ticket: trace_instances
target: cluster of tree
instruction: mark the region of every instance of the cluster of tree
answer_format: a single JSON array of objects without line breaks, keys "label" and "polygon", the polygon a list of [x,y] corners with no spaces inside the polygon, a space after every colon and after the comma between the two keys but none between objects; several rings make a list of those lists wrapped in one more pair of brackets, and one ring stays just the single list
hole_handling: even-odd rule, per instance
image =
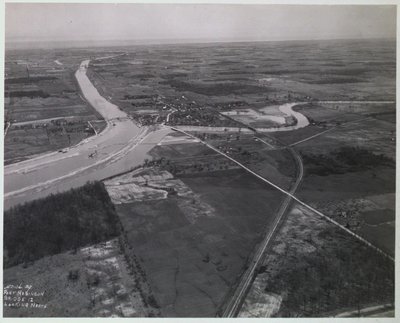
[{"label": "cluster of tree", "polygon": [[216,158],[198,159],[191,161],[186,160],[182,162],[178,160],[170,160],[163,158],[148,161],[147,158],[144,163],[144,167],[158,167],[169,172],[174,175],[183,175],[215,171],[226,170],[239,167],[235,163],[223,158]]},{"label": "cluster of tree", "polygon": [[321,154],[302,154],[303,159],[307,167],[307,173],[323,176],[331,174],[343,174],[349,172],[354,172],[368,170],[380,166],[394,167],[396,162],[382,154],[375,154],[366,149],[358,147],[348,147],[346,146],[336,150],[327,155]]},{"label": "cluster of tree", "polygon": [[16,84],[33,83],[41,81],[51,80],[55,80],[59,78],[52,76],[33,76],[31,77],[22,77],[5,79],[5,84]]},{"label": "cluster of tree", "polygon": [[356,83],[361,82],[364,80],[361,78],[354,77],[336,76],[323,76],[323,77],[316,79],[311,80],[307,80],[307,83],[312,84],[317,84],[321,85],[330,84],[339,84]]},{"label": "cluster of tree", "polygon": [[170,72],[168,73],[164,73],[159,76],[164,79],[175,79],[181,77],[181,78],[185,78],[190,75],[188,73],[178,72]]},{"label": "cluster of tree", "polygon": [[[331,248],[318,249],[314,252],[308,253],[296,254],[288,248],[285,255],[282,255],[282,259],[287,259],[285,264],[281,264],[279,273],[270,280],[265,289],[266,292],[275,292],[284,296],[278,316],[318,316],[322,313],[328,313],[340,309],[350,308],[355,309],[364,307],[377,302],[381,304],[394,302],[394,263],[358,241],[348,239],[348,243]],[[322,234],[330,235],[333,233],[326,231]]]},{"label": "cluster of tree", "polygon": [[133,116],[134,120],[138,122],[142,125],[146,126],[147,125],[152,125],[156,123],[159,118],[159,116],[158,115],[146,114],[142,115],[138,114],[134,114]]},{"label": "cluster of tree", "polygon": [[132,107],[138,107],[140,108],[147,107],[151,106],[150,107],[154,108],[156,107],[154,102],[150,101],[142,101],[140,102],[132,102],[130,103]]},{"label": "cluster of tree", "polygon": [[6,98],[7,96],[11,98],[16,97],[20,97],[39,98],[37,97],[44,98],[48,98],[50,95],[42,90],[23,90],[19,91],[10,91],[5,93]]},{"label": "cluster of tree", "polygon": [[232,132],[220,134],[216,133],[193,133],[196,137],[204,141],[211,140],[218,140],[223,141],[223,140],[228,142],[231,141],[237,141],[241,139],[241,134],[240,129],[238,132],[232,133]]},{"label": "cluster of tree", "polygon": [[125,100],[129,100],[146,99],[152,99],[156,97],[155,95],[144,95],[146,94],[138,95],[131,95],[128,94],[124,95],[124,97]]},{"label": "cluster of tree", "polygon": [[245,94],[243,93],[251,94],[264,93],[268,90],[266,88],[254,85],[247,84],[243,81],[242,83],[238,82],[210,83],[211,84],[199,83],[187,82],[175,79],[171,79],[164,82],[160,82],[160,84],[167,84],[181,92],[188,91],[204,95],[221,96],[235,94]]},{"label": "cluster of tree", "polygon": [[232,102],[228,102],[220,103],[213,106],[217,108],[218,109],[223,111],[227,111],[233,109],[233,108],[243,106],[249,104],[245,101],[230,101]]},{"label": "cluster of tree", "polygon": [[181,111],[177,111],[171,115],[169,122],[172,125],[184,125],[203,126],[226,127],[237,127],[242,126],[235,121],[228,118],[222,117],[221,115],[210,109],[199,109],[194,108]]},{"label": "cluster of tree", "polygon": [[160,307],[157,302],[153,295],[150,287],[147,281],[147,277],[145,272],[140,262],[135,254],[132,249],[127,237],[127,233],[121,223],[121,234],[119,238],[120,245],[121,251],[124,256],[129,269],[129,274],[134,275],[134,280],[135,288],[139,293],[145,307],[149,309],[148,317],[159,316],[159,309]]},{"label": "cluster of tree", "polygon": [[391,159],[382,154],[375,154],[365,149],[358,147],[343,147],[338,150],[335,154],[338,160],[348,165],[358,167],[372,167],[384,165],[387,166],[395,166],[395,162]]},{"label": "cluster of tree", "polygon": [[104,185],[100,182],[93,182],[76,189],[72,189],[66,192],[56,194],[11,208],[4,213],[4,266],[8,267],[22,263],[27,263],[41,258],[45,256],[59,253],[64,251],[78,248],[85,245],[97,243],[118,235],[118,218]]},{"label": "cluster of tree", "polygon": [[316,125],[324,127],[327,125],[327,121],[319,121],[312,119],[314,118],[308,117],[307,117],[309,122],[313,125]]},{"label": "cluster of tree", "polygon": [[[14,124],[12,125],[13,129],[25,129],[42,128],[54,126],[67,125],[65,126],[71,127],[82,128],[82,126],[87,126],[88,122],[84,120],[79,119],[75,119],[72,121],[68,121],[65,119],[58,119],[56,120],[51,120],[50,122],[36,123],[32,123],[19,125]],[[66,130],[68,132],[74,132],[74,130],[69,130],[67,127]]]},{"label": "cluster of tree", "polygon": [[168,171],[174,175],[183,175],[200,173],[205,172],[212,172],[217,171],[226,170],[239,167],[231,161],[224,159],[215,159],[215,158],[208,161],[200,162],[193,161],[192,163],[170,163],[162,168]]}]

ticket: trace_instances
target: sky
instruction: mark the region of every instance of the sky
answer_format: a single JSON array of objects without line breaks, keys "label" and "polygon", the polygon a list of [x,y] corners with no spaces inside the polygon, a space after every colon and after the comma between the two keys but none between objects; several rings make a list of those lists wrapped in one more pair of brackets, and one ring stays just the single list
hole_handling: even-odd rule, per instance
[{"label": "sky", "polygon": [[191,40],[214,41],[254,41],[283,40],[339,39],[368,38],[394,38],[396,34],[396,6],[315,5],[242,5],[212,4],[206,5],[194,4],[87,4],[23,3],[6,3],[6,41],[84,41],[125,40]]}]

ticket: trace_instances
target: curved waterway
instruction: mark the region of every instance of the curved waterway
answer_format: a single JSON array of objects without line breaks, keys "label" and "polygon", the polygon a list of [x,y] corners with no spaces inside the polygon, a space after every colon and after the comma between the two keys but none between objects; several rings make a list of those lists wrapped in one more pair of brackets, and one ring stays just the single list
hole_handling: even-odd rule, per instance
[{"label": "curved waterway", "polygon": [[[86,75],[90,60],[84,60],[75,74],[78,83],[84,97],[90,105],[98,111],[108,123],[106,129],[97,135],[86,139],[62,153],[54,152],[38,156],[28,160],[6,166],[4,170],[4,205],[5,209],[17,204],[83,185],[88,181],[99,180],[130,169],[142,163],[148,157],[147,153],[165,137],[171,130],[167,127],[160,127],[151,131],[145,127],[140,128],[132,121],[126,113],[100,95],[98,91]],[[300,113],[292,110],[293,107],[302,103],[287,103],[278,108],[284,115],[296,117],[297,123],[293,126],[259,129],[267,132],[295,130],[307,126],[309,123],[306,117]]]},{"label": "curved waterway", "polygon": [[[293,106],[294,107],[298,105],[305,104],[304,102],[299,102],[295,103],[286,103],[278,107],[281,113],[282,113],[287,117],[294,117],[296,121],[295,125],[285,126],[285,118],[281,116],[266,115],[262,116],[266,118],[275,122],[283,124],[281,126],[264,128],[260,127],[254,128],[259,132],[270,132],[287,131],[291,131],[303,128],[309,125],[308,119],[302,114],[293,110]],[[185,131],[210,132],[217,132],[221,133],[226,131],[235,132],[239,131],[239,128],[243,132],[251,132],[251,130],[246,128],[230,127],[194,126],[189,126],[182,125],[173,127]],[[235,114],[232,114],[234,119]]]},{"label": "curved waterway", "polygon": [[[90,60],[85,60],[81,64],[75,75],[83,95],[87,102],[101,114],[108,123],[106,129],[96,136],[91,137],[72,147],[64,153],[55,152],[39,156],[19,163],[8,165],[4,170],[4,205],[6,209],[16,204],[39,198],[57,192],[80,186],[91,180],[99,180],[127,170],[142,163],[147,156],[147,152],[157,144],[170,130],[165,128],[160,128],[154,131],[150,131],[145,127],[140,128],[130,119],[127,114],[101,96],[86,74]],[[93,158],[88,157],[94,153]]]},{"label": "curved waterway", "polygon": [[298,105],[304,104],[304,102],[298,102],[296,103],[286,103],[280,106],[279,105],[279,110],[288,117],[294,117],[296,120],[296,124],[289,126],[272,127],[268,128],[257,128],[257,131],[264,132],[270,132],[287,131],[291,131],[303,128],[309,125],[309,122],[307,118],[302,113],[294,111],[293,108],[294,107]]}]

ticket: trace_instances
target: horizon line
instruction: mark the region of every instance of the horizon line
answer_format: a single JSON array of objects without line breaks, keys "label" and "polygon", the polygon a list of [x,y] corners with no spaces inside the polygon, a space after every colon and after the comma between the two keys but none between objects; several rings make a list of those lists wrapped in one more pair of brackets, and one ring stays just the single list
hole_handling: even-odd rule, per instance
[{"label": "horizon line", "polygon": [[[320,38],[298,39],[207,39],[197,38],[159,39],[122,39],[86,40],[82,39],[70,40],[15,40],[5,39],[4,43],[5,45],[5,50],[18,49],[40,49],[40,47],[32,48],[22,46],[33,45],[55,45],[58,47],[52,46],[46,46],[46,49],[55,48],[76,48],[99,47],[123,47],[143,45],[167,45],[200,44],[223,43],[241,43],[264,42],[293,42],[300,41],[298,42],[313,41],[337,41],[366,40],[364,41],[373,40],[397,40],[397,37],[389,37],[381,36],[383,37],[374,36],[376,37],[348,38]],[[16,46],[20,45],[20,48],[7,48],[7,44]],[[119,44],[112,44],[106,45],[107,42],[121,43]],[[89,43],[89,46],[84,46],[84,43]],[[125,44],[130,42],[132,44]]]}]

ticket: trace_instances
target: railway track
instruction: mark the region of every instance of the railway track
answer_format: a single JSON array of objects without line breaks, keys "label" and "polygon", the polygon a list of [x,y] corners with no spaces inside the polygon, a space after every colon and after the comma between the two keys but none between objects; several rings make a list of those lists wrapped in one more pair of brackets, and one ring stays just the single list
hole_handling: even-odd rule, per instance
[{"label": "railway track", "polygon": [[[267,183],[286,195],[286,197],[280,208],[278,215],[273,224],[273,228],[267,234],[256,252],[250,265],[241,278],[233,294],[230,298],[220,316],[225,317],[235,317],[238,313],[252,281],[257,268],[267,247],[279,225],[291,201],[294,200],[302,206],[327,220],[356,238],[377,252],[389,259],[394,261],[393,257],[339,223],[299,199],[294,195],[303,177],[304,172],[303,165],[301,158],[295,149],[282,143],[275,138],[270,138],[274,141],[281,144],[293,154],[298,165],[298,172],[296,180],[290,191],[287,191],[258,174],[228,155],[204,141],[185,131],[170,126],[171,129],[182,133],[190,137],[198,139],[203,144],[232,161],[248,172]],[[261,141],[270,146],[273,144],[262,140]]]},{"label": "railway track", "polygon": [[[287,147],[292,153],[298,165],[298,172],[296,180],[290,191],[287,195],[280,208],[278,215],[275,219],[271,230],[267,233],[260,246],[257,250],[250,265],[243,275],[230,300],[227,304],[221,316],[224,317],[235,317],[238,312],[250,285],[252,282],[255,272],[259,265],[264,253],[281,221],[289,206],[294,194],[298,187],[303,177],[304,171],[303,164],[300,156],[293,148]],[[204,141],[200,140],[201,143],[234,162],[249,172],[272,185],[278,187],[254,172],[230,156],[226,154]],[[200,139],[182,130],[172,127],[171,129],[178,131],[188,136],[199,140]],[[271,146],[272,144],[263,140],[262,138],[257,138],[266,144],[266,145]],[[280,188],[281,191],[288,193]]]},{"label": "railway track", "polygon": [[[232,317],[236,317],[241,307],[255,276],[256,271],[259,266],[265,252],[289,207],[292,200],[292,196],[287,195],[284,200],[273,223],[272,230],[269,231],[264,238],[261,244],[258,248],[249,267],[242,276],[240,281],[221,316],[227,318]],[[295,183],[291,186],[290,193],[291,195],[295,194],[297,189],[300,184],[304,174],[304,166],[301,157],[296,150],[290,147],[285,147],[291,152],[296,162],[298,171]],[[275,146],[259,137],[257,139],[270,147],[276,148]],[[269,138],[276,141],[280,144],[283,144],[275,139]]]}]

